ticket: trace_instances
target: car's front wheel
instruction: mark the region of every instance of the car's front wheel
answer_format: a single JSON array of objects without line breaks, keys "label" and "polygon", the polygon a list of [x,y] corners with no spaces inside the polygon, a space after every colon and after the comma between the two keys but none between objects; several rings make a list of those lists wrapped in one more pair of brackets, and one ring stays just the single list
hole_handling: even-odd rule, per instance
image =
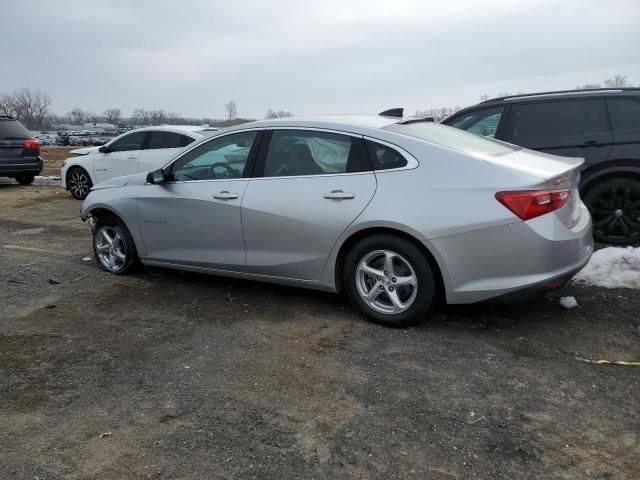
[{"label": "car's front wheel", "polygon": [[106,216],[97,220],[93,235],[93,247],[96,260],[100,268],[114,274],[123,274],[130,273],[138,263],[138,258],[134,242],[127,228],[117,217]]},{"label": "car's front wheel", "polygon": [[628,177],[612,177],[599,182],[588,190],[582,197],[592,216],[594,239],[599,242],[617,245],[632,245],[640,242],[640,180]]},{"label": "car's front wheel", "polygon": [[67,188],[74,198],[81,200],[84,200],[87,196],[92,186],[92,182],[88,173],[82,167],[73,167],[68,171],[66,180]]},{"label": "car's front wheel", "polygon": [[354,306],[376,323],[392,327],[404,327],[416,324],[425,318],[434,302],[436,285],[433,269],[424,254],[412,243],[402,238],[391,235],[374,235],[357,243],[347,255],[343,275],[343,284],[348,297]]},{"label": "car's front wheel", "polygon": [[35,178],[35,175],[31,174],[25,174],[21,175],[16,175],[15,179],[19,184],[23,185],[27,185],[32,184]]}]

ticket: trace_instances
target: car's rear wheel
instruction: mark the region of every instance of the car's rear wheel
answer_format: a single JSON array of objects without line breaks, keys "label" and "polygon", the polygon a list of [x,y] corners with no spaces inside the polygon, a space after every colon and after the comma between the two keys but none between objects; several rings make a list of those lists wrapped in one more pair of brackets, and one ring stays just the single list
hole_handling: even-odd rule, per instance
[{"label": "car's rear wheel", "polygon": [[93,244],[94,254],[99,267],[104,270],[116,274],[124,274],[129,273],[136,267],[139,262],[134,242],[126,227],[118,218],[110,216],[106,216],[97,221],[93,234]]},{"label": "car's rear wheel", "polygon": [[594,239],[599,242],[617,245],[628,245],[640,243],[640,180],[624,177],[615,177],[604,180],[589,188],[583,197],[584,201],[592,216]]},{"label": "car's rear wheel", "polygon": [[24,185],[28,185],[34,182],[35,176],[34,174],[23,174],[21,175],[16,175],[15,179],[19,184]]},{"label": "car's rear wheel", "polygon": [[402,238],[391,235],[374,235],[357,243],[347,255],[343,275],[343,284],[348,297],[354,306],[376,323],[392,327],[404,327],[416,324],[425,318],[434,302],[436,285],[434,274],[427,257],[412,243]]},{"label": "car's rear wheel", "polygon": [[92,186],[92,182],[88,173],[82,167],[75,167],[68,170],[66,182],[67,184],[67,188],[74,198],[81,200],[84,200],[87,196]]}]

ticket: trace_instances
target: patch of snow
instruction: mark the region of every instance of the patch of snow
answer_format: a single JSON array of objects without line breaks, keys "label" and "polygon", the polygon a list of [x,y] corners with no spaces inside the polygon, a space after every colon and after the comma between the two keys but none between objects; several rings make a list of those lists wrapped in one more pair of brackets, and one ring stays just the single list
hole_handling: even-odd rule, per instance
[{"label": "patch of snow", "polygon": [[640,247],[635,248],[631,247],[608,247],[594,252],[587,266],[574,277],[574,283],[609,288],[623,288],[640,289]]},{"label": "patch of snow", "polygon": [[573,296],[568,296],[570,297],[561,297],[560,300],[560,305],[567,309],[570,309],[574,308],[578,306],[578,302],[576,300]]},{"label": "patch of snow", "polygon": [[59,176],[35,176],[36,179],[53,180],[61,180],[61,177]]}]

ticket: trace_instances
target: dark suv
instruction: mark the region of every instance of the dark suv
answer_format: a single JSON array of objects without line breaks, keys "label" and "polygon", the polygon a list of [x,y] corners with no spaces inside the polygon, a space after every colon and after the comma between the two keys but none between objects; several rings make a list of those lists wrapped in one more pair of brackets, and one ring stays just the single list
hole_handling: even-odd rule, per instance
[{"label": "dark suv", "polygon": [[457,112],[444,120],[444,124],[532,149],[557,155],[584,158],[580,189],[582,198],[592,214],[594,237],[597,241],[614,244],[634,244],[640,242],[640,88],[613,88],[575,91],[562,91],[510,96],[491,99]]},{"label": "dark suv", "polygon": [[7,116],[0,116],[0,177],[10,177],[15,178],[18,183],[25,185],[32,183],[36,175],[40,174],[43,167],[43,163],[40,157],[40,144],[38,140],[32,138],[30,133],[19,121]]}]

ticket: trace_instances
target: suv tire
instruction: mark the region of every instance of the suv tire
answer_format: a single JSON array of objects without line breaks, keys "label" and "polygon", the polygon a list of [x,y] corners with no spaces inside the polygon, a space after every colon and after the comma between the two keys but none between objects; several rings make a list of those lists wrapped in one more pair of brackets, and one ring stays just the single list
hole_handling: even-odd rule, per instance
[{"label": "suv tire", "polygon": [[17,175],[16,174],[15,179],[19,184],[24,185],[28,185],[34,182],[35,176],[34,174],[20,174],[22,175]]}]

